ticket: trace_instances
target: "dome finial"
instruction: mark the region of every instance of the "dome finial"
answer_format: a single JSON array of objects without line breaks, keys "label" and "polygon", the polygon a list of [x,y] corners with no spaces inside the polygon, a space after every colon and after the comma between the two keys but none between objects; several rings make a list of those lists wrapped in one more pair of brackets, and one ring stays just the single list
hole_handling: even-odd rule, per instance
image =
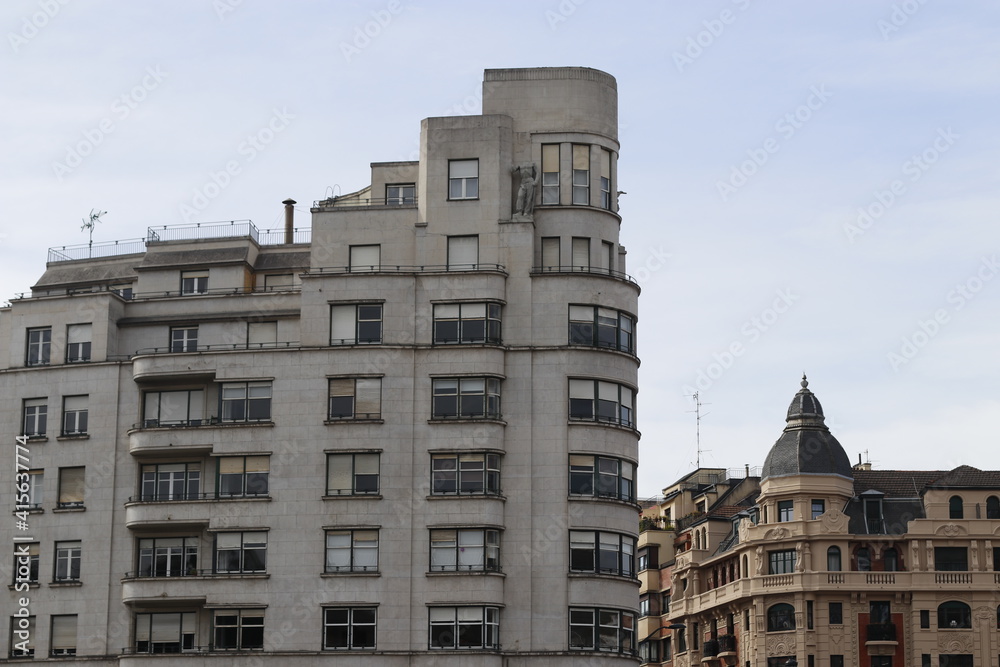
[{"label": "dome finial", "polygon": [[801,379],[800,386],[804,389],[808,388],[808,381],[805,372],[803,372],[802,381]]}]

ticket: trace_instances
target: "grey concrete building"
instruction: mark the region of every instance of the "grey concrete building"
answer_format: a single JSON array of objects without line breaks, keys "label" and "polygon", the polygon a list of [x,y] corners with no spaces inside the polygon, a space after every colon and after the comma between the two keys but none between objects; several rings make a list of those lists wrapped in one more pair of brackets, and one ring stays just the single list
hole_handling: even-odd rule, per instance
[{"label": "grey concrete building", "polygon": [[486,70],[482,115],[423,119],[419,161],[371,164],[371,184],[355,193],[314,202],[310,228],[296,229],[290,200],[286,231],[260,231],[249,221],[150,228],[143,240],[53,249],[38,284],[0,311],[0,417],[11,457],[0,473],[3,502],[15,512],[0,525],[0,537],[14,552],[0,563],[9,582],[2,656],[70,664],[314,664],[332,658],[346,665],[635,665],[637,505],[635,501],[638,285],[626,275],[617,203],[617,92],[613,76],[587,68]]}]

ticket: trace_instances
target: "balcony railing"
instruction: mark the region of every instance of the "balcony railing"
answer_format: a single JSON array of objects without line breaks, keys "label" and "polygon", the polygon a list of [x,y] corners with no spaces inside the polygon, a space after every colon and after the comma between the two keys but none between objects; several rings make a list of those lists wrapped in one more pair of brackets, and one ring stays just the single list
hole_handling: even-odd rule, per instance
[{"label": "balcony railing", "polygon": [[638,282],[633,277],[626,273],[606,268],[588,266],[568,265],[562,265],[560,266],[536,266],[531,268],[531,275],[555,275],[571,273],[574,274],[586,274],[602,276],[608,276],[629,282],[638,286]]},{"label": "balcony railing", "polygon": [[133,356],[160,354],[174,354],[204,352],[235,351],[277,349],[296,348],[300,346],[300,341],[281,341],[283,342],[260,343],[248,343],[214,344],[181,347],[177,346],[169,346],[137,349]]},{"label": "balcony railing", "polygon": [[130,239],[88,244],[83,244],[55,247],[49,248],[47,261],[48,263],[86,259],[92,259],[142,253],[146,250],[145,239]]},{"label": "balcony railing", "polygon": [[883,623],[879,624],[867,624],[867,641],[896,641],[896,625],[889,623]]},{"label": "balcony railing", "polygon": [[325,209],[336,208],[369,207],[373,206],[406,207],[412,208],[417,206],[417,200],[416,196],[380,198],[368,197],[357,197],[350,195],[339,196],[321,200],[315,200],[313,203],[313,208]]},{"label": "balcony railing", "polygon": [[395,265],[382,263],[377,265],[318,267],[310,268],[307,275],[330,275],[384,273],[431,273],[483,271],[500,272],[506,274],[506,267],[501,264],[478,263],[474,264],[438,265]]},{"label": "balcony railing", "polygon": [[719,645],[719,654],[732,653],[736,653],[737,649],[736,636],[729,634],[720,635],[718,639]]},{"label": "balcony railing", "polygon": [[718,639],[708,639],[703,642],[702,651],[703,657],[717,657],[720,651],[720,644]]}]

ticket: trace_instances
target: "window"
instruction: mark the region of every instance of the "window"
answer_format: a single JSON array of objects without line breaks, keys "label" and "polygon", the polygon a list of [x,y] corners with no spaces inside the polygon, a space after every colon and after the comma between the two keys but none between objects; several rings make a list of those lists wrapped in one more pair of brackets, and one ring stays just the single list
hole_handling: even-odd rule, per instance
[{"label": "window", "polygon": [[143,428],[149,428],[172,426],[198,426],[205,422],[204,399],[204,390],[157,391],[145,392],[144,397]]},{"label": "window", "polygon": [[860,571],[871,571],[871,553],[869,548],[865,547],[857,548],[856,554],[857,570]]},{"label": "window", "polygon": [[875,498],[865,498],[863,503],[867,530],[869,534],[880,534],[884,532],[884,524],[882,512],[882,497]]},{"label": "window", "polygon": [[794,606],[782,603],[771,606],[767,612],[767,632],[794,630],[795,626]]},{"label": "window", "polygon": [[326,557],[325,572],[330,573],[363,572],[376,572],[378,568],[378,531],[370,529],[346,529],[344,530],[327,530],[326,535]]},{"label": "window", "polygon": [[974,667],[973,655],[969,654],[939,654],[939,667]]},{"label": "window", "polygon": [[68,396],[63,398],[63,424],[62,435],[83,435],[87,433],[88,421],[88,396],[84,395],[82,396]]},{"label": "window", "polygon": [[29,437],[42,437],[46,435],[47,419],[47,398],[36,398],[34,399],[26,399],[23,403],[23,411],[22,434]]},{"label": "window", "polygon": [[181,271],[181,294],[186,295],[203,294],[208,292],[208,286],[209,274],[208,270],[199,270],[195,271]]},{"label": "window", "polygon": [[353,420],[380,419],[381,377],[373,378],[335,378],[329,380],[329,405],[328,420]]},{"label": "window", "polygon": [[951,497],[949,500],[949,519],[963,519],[964,515],[963,506],[963,501],[962,497],[957,495]]},{"label": "window", "polygon": [[323,650],[363,650],[376,648],[376,607],[330,607],[324,609],[324,629]]},{"label": "window", "polygon": [[811,630],[814,629],[814,603],[811,599],[806,602],[807,610],[807,629]]},{"label": "window", "polygon": [[449,160],[449,200],[478,199],[479,195],[478,171],[478,159],[470,159],[466,160]]},{"label": "window", "polygon": [[327,495],[356,495],[379,494],[379,465],[380,461],[378,453],[347,453],[345,454],[328,454],[327,459]]},{"label": "window", "polygon": [[201,463],[162,463],[141,465],[141,478],[140,501],[173,501],[198,499],[200,495]]},{"label": "window", "polygon": [[644,617],[652,615],[658,615],[658,608],[656,604],[658,597],[654,594],[644,594],[640,596],[639,609],[639,616]]},{"label": "window", "polygon": [[542,205],[556,205],[560,203],[560,144],[542,144],[542,177]]},{"label": "window", "polygon": [[185,326],[170,327],[170,353],[196,352],[198,347],[198,325],[187,325]]},{"label": "window", "polygon": [[271,393],[272,387],[270,381],[258,381],[254,382],[240,382],[222,383],[221,388],[221,419],[225,422],[242,422],[269,421],[271,417]]},{"label": "window", "polygon": [[247,348],[252,349],[271,348],[277,346],[277,321],[271,321],[269,322],[248,322],[247,333]]},{"label": "window", "polygon": [[813,499],[811,502],[811,518],[815,520],[825,513],[825,501],[821,499]]},{"label": "window", "polygon": [[268,495],[269,461],[269,456],[237,456],[235,457],[221,457],[217,459],[217,465],[218,475],[216,487],[216,497],[243,497],[264,496]]},{"label": "window", "polygon": [[486,418],[497,419],[501,418],[500,405],[500,380],[495,378],[434,378],[432,382],[433,392],[432,417],[436,419],[463,418]]},{"label": "window", "polygon": [[501,305],[496,303],[462,303],[458,304],[435,304],[433,308],[433,344],[489,343],[498,345],[501,341]]},{"label": "window", "polygon": [[214,650],[241,650],[262,649],[264,644],[264,609],[243,609],[237,610],[227,609],[225,610],[216,610],[213,621],[214,629]]},{"label": "window", "polygon": [[970,606],[962,602],[954,601],[949,601],[938,606],[938,623],[937,627],[941,629],[962,628],[967,629],[972,627],[971,610]]},{"label": "window", "polygon": [[634,475],[635,467],[633,463],[615,458],[598,456],[572,454],[570,458],[570,495],[586,495],[610,498],[631,502],[635,501]]},{"label": "window", "polygon": [[386,204],[395,206],[404,205],[411,205],[415,204],[415,184],[410,183],[400,184],[386,185]]},{"label": "window", "polygon": [[119,285],[109,286],[108,290],[115,293],[125,300],[131,300],[133,297],[133,288],[131,284]]},{"label": "window", "polygon": [[583,237],[573,237],[571,246],[572,254],[572,270],[577,271],[590,271],[590,239]]},{"label": "window", "polygon": [[138,560],[137,577],[168,577],[191,576],[198,574],[198,551],[199,537],[172,537],[170,538],[142,538],[138,540]]},{"label": "window", "polygon": [[611,152],[602,148],[601,153],[601,167],[600,180],[601,194],[600,207],[607,210],[611,210],[612,199],[611,196]]},{"label": "window", "polygon": [[432,473],[431,488],[432,495],[496,495],[500,494],[500,456],[496,454],[477,452],[473,453],[431,454],[431,469]]},{"label": "window", "polygon": [[614,260],[615,256],[614,247],[615,247],[613,243],[606,241],[601,241],[600,268],[606,271],[609,275],[613,274],[615,264]]},{"label": "window", "polygon": [[92,334],[92,324],[76,324],[68,325],[67,332],[66,363],[76,363],[87,362],[91,360]]},{"label": "window", "polygon": [[349,251],[349,268],[351,272],[368,271],[377,271],[380,267],[380,245],[374,244],[372,245],[351,245]]},{"label": "window", "polygon": [[215,573],[262,573],[266,571],[267,532],[244,532],[220,533],[216,535],[215,546],[216,553],[215,566]]},{"label": "window", "polygon": [[769,567],[768,574],[789,574],[794,572],[796,560],[796,550],[782,550],[780,551],[768,551],[769,561]]},{"label": "window", "polygon": [[827,570],[832,572],[841,571],[842,567],[841,554],[840,548],[836,546],[832,546],[828,548],[827,555]]},{"label": "window", "polygon": [[631,577],[635,577],[634,558],[636,540],[632,537],[608,532],[570,530],[570,570],[574,572],[590,572]]},{"label": "window", "polygon": [[50,363],[51,341],[51,327],[27,328],[27,337],[26,366],[47,365]]},{"label": "window", "polygon": [[986,500],[986,519],[1000,519],[1000,499],[996,496],[989,496]]},{"label": "window", "polygon": [[935,547],[935,565],[934,569],[937,571],[968,571],[968,549],[965,547]]},{"label": "window", "polygon": [[869,622],[872,624],[883,625],[891,623],[891,607],[889,601],[870,601],[869,606]]},{"label": "window", "polygon": [[82,549],[80,541],[55,542],[55,559],[54,582],[72,582],[79,581],[80,577],[81,559]]},{"label": "window", "polygon": [[40,547],[39,543],[35,542],[33,543],[23,543],[15,544],[14,549],[14,566],[13,570],[14,574],[13,581],[14,584],[24,582],[37,584],[39,581],[39,569]]},{"label": "window", "polygon": [[639,571],[658,568],[658,547],[655,545],[650,545],[640,549],[638,553],[638,569]]},{"label": "window", "polygon": [[573,345],[585,345],[618,350],[631,354],[635,354],[634,335],[634,318],[626,313],[613,309],[587,305],[569,305],[569,343]]},{"label": "window", "polygon": [[839,625],[843,624],[843,604],[840,602],[829,602],[829,625]]},{"label": "window", "polygon": [[920,627],[924,629],[930,628],[930,610],[920,610]]},{"label": "window", "polygon": [[559,271],[561,267],[560,260],[560,237],[543,237],[541,240],[541,267],[543,271]]},{"label": "window", "polygon": [[899,570],[899,553],[897,549],[893,548],[887,548],[883,553],[883,562],[884,570],[893,572]]},{"label": "window", "polygon": [[57,506],[59,508],[84,507],[85,477],[85,467],[67,467],[59,469],[59,486]]},{"label": "window", "polygon": [[793,501],[789,500],[778,501],[777,505],[778,509],[778,522],[788,522],[793,521],[794,517]]},{"label": "window", "polygon": [[36,616],[20,617],[11,616],[10,658],[18,658],[33,657],[35,653],[36,623]]},{"label": "window", "polygon": [[164,654],[195,650],[196,614],[192,612],[140,613],[135,615],[135,652],[146,654]]},{"label": "window", "polygon": [[589,379],[569,379],[569,416],[571,420],[595,421],[634,427],[633,414],[633,389],[616,383]]},{"label": "window", "polygon": [[591,608],[570,608],[570,650],[591,650],[630,654],[634,651],[635,631],[635,617],[633,613],[611,609]]},{"label": "window", "polygon": [[465,236],[448,236],[447,267],[450,270],[474,270],[478,268],[479,262],[479,235],[469,235]]},{"label": "window", "polygon": [[489,649],[496,650],[500,648],[499,635],[499,608],[493,607],[467,606],[463,607],[429,607],[429,649]]},{"label": "window", "polygon": [[572,176],[573,182],[572,195],[572,203],[575,205],[589,205],[590,183],[590,146],[584,145],[572,145],[572,152],[573,165]]},{"label": "window", "polygon": [[331,345],[378,344],[382,342],[382,325],[383,307],[381,303],[375,304],[361,304],[335,305],[331,306]]},{"label": "window", "polygon": [[844,656],[841,654],[835,654],[830,656],[830,667],[844,667]]},{"label": "window", "polygon": [[454,571],[500,571],[499,551],[500,547],[499,531],[491,529],[473,529],[431,529],[430,534],[431,553],[430,558],[430,568],[431,572]]},{"label": "window", "polygon": [[44,481],[44,469],[34,469],[16,473],[15,498],[16,510],[33,509],[40,509],[42,504]]},{"label": "window", "polygon": [[286,291],[295,287],[295,278],[293,273],[285,274],[267,274],[263,275],[263,289],[268,292],[275,291]]},{"label": "window", "polygon": [[77,615],[51,615],[50,642],[50,656],[52,657],[76,655],[77,645]]}]

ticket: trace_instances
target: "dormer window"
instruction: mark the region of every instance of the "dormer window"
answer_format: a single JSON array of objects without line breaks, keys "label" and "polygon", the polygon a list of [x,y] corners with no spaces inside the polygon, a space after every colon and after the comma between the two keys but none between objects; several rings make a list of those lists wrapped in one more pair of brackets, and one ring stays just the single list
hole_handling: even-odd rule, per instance
[{"label": "dormer window", "polygon": [[865,495],[863,502],[866,528],[868,534],[880,534],[885,533],[882,507],[883,499],[881,494]]}]

